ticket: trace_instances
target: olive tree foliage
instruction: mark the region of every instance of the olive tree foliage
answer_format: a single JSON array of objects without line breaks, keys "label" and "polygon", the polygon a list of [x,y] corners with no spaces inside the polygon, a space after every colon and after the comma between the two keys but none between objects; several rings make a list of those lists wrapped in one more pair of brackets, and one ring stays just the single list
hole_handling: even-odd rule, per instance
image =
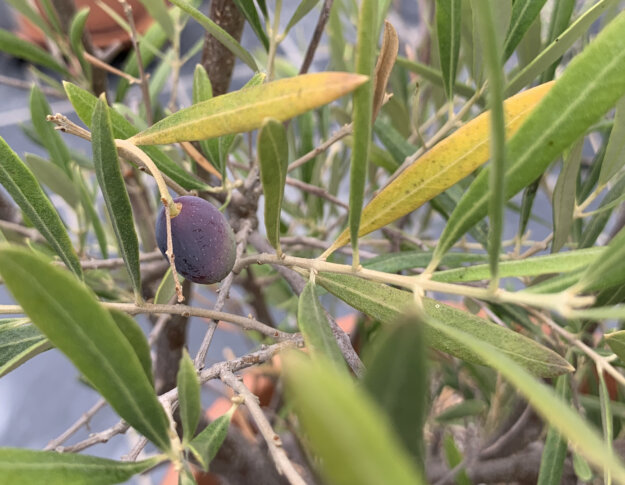
[{"label": "olive tree foliage", "polygon": [[[89,10],[76,10],[71,1],[43,2],[47,18],[21,2],[9,2],[43,31],[56,48],[50,52],[0,30],[0,49],[33,64],[37,82],[31,89],[32,136],[47,150],[47,157],[18,154],[0,138],[0,182],[10,198],[0,203],[0,278],[15,301],[0,308],[0,376],[48,351],[64,353],[102,400],[43,451],[0,447],[0,477],[12,484],[120,483],[168,462],[184,484],[204,480],[207,472],[233,483],[348,484],[489,483],[512,482],[554,484],[593,480],[625,484],[622,429],[625,346],[623,193],[625,153],[625,14],[623,1],[457,0],[398,2],[371,0],[213,1],[207,10],[194,0],[142,1],[155,20],[146,32],[136,32],[130,8],[115,19],[132,34],[131,48],[119,68],[97,60],[85,28]],[[216,327],[226,324],[249,340],[252,352],[215,363],[206,361]],[[222,381],[231,399],[231,409],[207,423],[199,389],[211,381]],[[138,439],[125,457],[97,458],[89,450],[132,427]],[[80,441],[71,437],[107,404],[121,421]],[[192,356],[187,352],[186,327],[192,316],[206,321],[205,336]],[[46,93],[68,99],[81,123],[51,112]],[[181,37],[188,23],[199,23],[207,34],[182,51]],[[229,87],[233,65],[246,73],[247,83],[238,91]],[[182,82],[181,69],[203,51],[190,83]],[[90,154],[71,148],[74,136],[90,140]],[[147,314],[152,325],[147,335],[134,318]],[[244,24],[253,40],[249,49],[240,44]],[[338,317],[348,313],[356,323],[348,329]],[[181,92],[188,91],[192,104],[183,106]]]}]

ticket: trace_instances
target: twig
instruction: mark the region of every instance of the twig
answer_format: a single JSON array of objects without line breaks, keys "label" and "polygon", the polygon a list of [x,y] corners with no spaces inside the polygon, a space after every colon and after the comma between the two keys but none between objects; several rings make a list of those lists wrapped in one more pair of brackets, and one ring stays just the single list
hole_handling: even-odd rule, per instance
[{"label": "twig", "polygon": [[[83,269],[107,269],[119,267],[125,264],[123,258],[112,258],[108,259],[92,259],[80,262]],[[163,256],[160,250],[147,253],[140,254],[139,259],[140,262],[149,262],[162,259]]]},{"label": "twig", "polygon": [[349,210],[348,204],[342,201],[336,197],[331,194],[326,190],[321,187],[306,183],[299,180],[288,177],[286,179],[286,184],[300,189],[304,191],[312,194],[327,200],[334,204]]},{"label": "twig", "polygon": [[126,0],[118,0],[121,4],[124,10],[130,29],[130,37],[136,57],[140,83],[146,114],[148,127],[153,124],[153,116],[147,76],[143,67],[142,58],[137,39],[138,39],[138,35],[135,24],[132,8]]},{"label": "twig", "polygon": [[314,32],[306,52],[303,63],[300,68],[299,74],[303,74],[307,73],[311,65],[322,35],[330,15],[330,12],[333,4],[333,0],[325,0]]},{"label": "twig", "polygon": [[[294,236],[290,237],[284,237],[280,240],[282,245],[292,247],[300,245],[302,246],[325,250],[331,246],[332,244],[313,237],[305,236]],[[378,255],[375,253],[364,250],[360,250],[360,255],[364,258],[372,258]],[[348,255],[352,255],[352,248],[346,246],[338,249],[337,251]]]},{"label": "twig", "polygon": [[136,461],[140,454],[148,444],[148,439],[142,436],[133,447],[130,452],[122,457],[122,461]]},{"label": "twig", "polygon": [[202,153],[195,148],[190,142],[181,142],[180,145],[185,152],[199,165],[205,170],[210,173],[216,177],[220,180],[222,180],[222,177],[218,170],[204,157]]},{"label": "twig", "polygon": [[339,141],[343,138],[351,134],[354,128],[351,123],[342,127],[327,140],[312,150],[293,162],[288,167],[287,172],[290,172],[310,161],[329,148],[335,143]]},{"label": "twig", "polygon": [[220,375],[221,380],[244,398],[244,402],[257,426],[259,431],[265,440],[271,455],[279,472],[285,476],[291,485],[306,485],[306,483],[296,470],[283,449],[281,440],[274,430],[260,407],[258,403],[258,398],[241,382],[237,378],[231,371],[223,371]]},{"label": "twig", "polygon": [[43,450],[55,450],[65,442],[83,426],[86,426],[95,414],[106,405],[106,401],[104,399],[100,399],[95,405],[83,414],[80,418],[58,437],[50,441]]},{"label": "twig", "polygon": [[64,447],[62,446],[56,447],[55,451],[62,453],[77,453],[96,444],[107,442],[116,435],[125,433],[130,427],[126,422],[122,420],[110,428],[91,435],[86,439],[74,445]]},{"label": "twig", "polygon": [[146,303],[139,305],[128,303],[102,302],[105,307],[122,311],[131,315],[144,314],[160,314],[181,315],[187,317],[193,316],[211,319],[213,321],[223,321],[235,324],[246,330],[251,330],[256,331],[264,335],[280,340],[287,340],[292,338],[293,334],[281,331],[273,328],[252,318],[245,317],[220,311],[181,305],[152,304]]},{"label": "twig", "polygon": [[85,59],[91,64],[96,67],[98,67],[127,80],[131,84],[141,84],[141,80],[127,73],[120,70],[101,60],[95,56],[85,51],[83,54]]},{"label": "twig", "polygon": [[[194,359],[194,364],[197,369],[202,369],[204,365],[205,359],[213,337],[217,324],[215,319],[207,323],[209,324],[199,350]],[[229,295],[229,292],[235,276],[235,272],[231,272],[224,280],[220,286],[218,299],[214,306],[214,311],[219,312],[223,307]],[[240,259],[247,245],[247,239],[251,229],[251,222],[247,219],[243,221],[241,229],[237,233],[236,261]],[[271,329],[274,333],[279,331],[263,324],[266,329]],[[247,319],[255,322],[257,320]],[[279,334],[288,335],[282,332]]]}]

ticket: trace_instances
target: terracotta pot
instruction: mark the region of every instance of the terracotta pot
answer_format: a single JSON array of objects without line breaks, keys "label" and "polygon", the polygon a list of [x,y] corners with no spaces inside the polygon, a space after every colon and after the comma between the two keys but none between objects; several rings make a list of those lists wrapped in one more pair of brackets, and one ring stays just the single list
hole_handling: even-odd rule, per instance
[{"label": "terracotta pot", "polygon": [[[75,0],[77,11],[88,6],[90,11],[86,24],[86,28],[90,34],[94,46],[98,48],[104,48],[118,42],[125,43],[130,42],[130,37],[97,3],[90,0]],[[45,36],[41,31],[23,16],[18,15],[17,22],[20,35],[24,38],[40,45],[45,45]],[[148,28],[152,21],[145,8],[139,0],[127,0],[133,10],[133,14],[137,30],[142,34]],[[122,7],[118,0],[104,0],[106,4],[123,18],[125,17]],[[36,6],[42,11],[38,1]]]}]

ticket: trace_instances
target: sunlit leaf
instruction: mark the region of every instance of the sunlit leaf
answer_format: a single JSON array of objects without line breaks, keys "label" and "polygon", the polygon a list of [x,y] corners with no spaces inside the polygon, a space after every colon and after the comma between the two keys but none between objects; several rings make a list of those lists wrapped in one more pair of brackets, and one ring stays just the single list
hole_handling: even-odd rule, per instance
[{"label": "sunlit leaf", "polygon": [[[362,222],[359,235],[362,236],[380,228],[414,210],[468,175],[490,158],[489,139],[490,115],[486,112],[466,124],[425,153],[405,170],[365,206],[362,216]],[[524,92],[507,100],[504,104],[507,119],[506,126],[508,135],[512,134],[527,117],[535,106],[551,88],[551,84],[545,84]],[[349,231],[344,231],[332,245],[332,249],[336,249],[350,242]]]},{"label": "sunlit leaf", "polygon": [[353,90],[368,80],[364,76],[347,73],[330,73],[324,72],[293,77],[244,89],[223,95],[181,110],[165,118],[146,130],[130,138],[130,141],[138,145],[163,144],[184,141],[192,141],[210,138],[226,134],[250,131],[261,126],[265,118],[269,117],[284,121],[309,110],[323,105]]}]

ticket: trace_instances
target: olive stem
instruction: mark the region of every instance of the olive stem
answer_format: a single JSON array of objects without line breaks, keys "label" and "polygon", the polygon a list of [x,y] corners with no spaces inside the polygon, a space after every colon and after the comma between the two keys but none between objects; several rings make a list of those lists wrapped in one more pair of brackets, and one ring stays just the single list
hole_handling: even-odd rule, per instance
[{"label": "olive stem", "polygon": [[178,274],[175,265],[175,256],[173,252],[173,246],[171,222],[171,207],[165,199],[161,199],[165,207],[166,219],[167,248],[166,254],[170,264],[173,280],[174,280],[178,303],[181,303],[185,300],[183,290],[178,278]]}]

